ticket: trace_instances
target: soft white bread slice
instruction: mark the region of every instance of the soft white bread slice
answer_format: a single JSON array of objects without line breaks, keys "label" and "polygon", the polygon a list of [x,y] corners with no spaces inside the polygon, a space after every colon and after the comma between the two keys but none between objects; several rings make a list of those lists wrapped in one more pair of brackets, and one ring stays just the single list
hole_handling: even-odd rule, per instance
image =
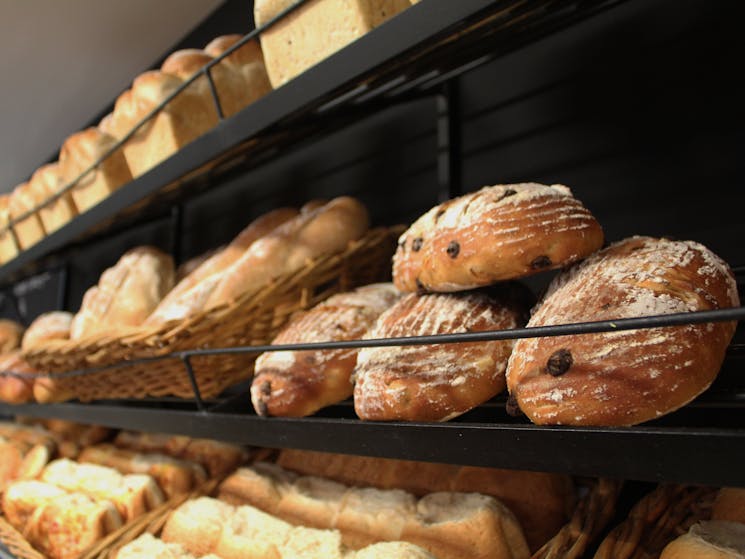
[{"label": "soft white bread slice", "polygon": [[77,559],[81,553],[93,544],[122,525],[122,520],[113,504],[107,501],[95,501],[80,493],[71,493],[53,499],[39,506],[28,520],[24,534],[31,544],[52,559]]},{"label": "soft white bread slice", "polygon": [[180,543],[188,552],[198,556],[213,552],[216,548],[224,528],[236,510],[233,506],[218,500],[205,497],[196,499],[187,501],[175,510],[168,519],[161,534],[162,539],[166,542]]},{"label": "soft white bread slice", "polygon": [[14,482],[8,485],[2,497],[2,507],[4,515],[10,524],[19,531],[23,531],[29,519],[35,510],[45,503],[55,498],[65,495],[65,491],[52,484],[31,480]]},{"label": "soft white bread slice", "polygon": [[373,544],[347,556],[347,559],[436,559],[436,557],[423,548],[407,542],[380,542],[382,543]]},{"label": "soft white bread slice", "polygon": [[666,546],[659,559],[742,559],[745,555],[745,526],[735,522],[713,521],[695,524],[688,533],[678,538]]},{"label": "soft white bread slice", "polygon": [[293,528],[290,524],[251,506],[243,506],[238,508],[224,525],[221,535],[214,551],[219,556],[225,559],[242,559],[250,557],[252,559],[284,559],[281,548]]}]

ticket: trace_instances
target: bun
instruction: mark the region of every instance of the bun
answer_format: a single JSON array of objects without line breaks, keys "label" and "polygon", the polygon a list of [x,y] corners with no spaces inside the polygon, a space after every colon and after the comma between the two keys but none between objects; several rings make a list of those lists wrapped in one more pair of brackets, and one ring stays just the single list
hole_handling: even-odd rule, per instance
[{"label": "bun", "polygon": [[[505,387],[504,371],[513,345],[511,341],[462,343],[361,349],[358,355],[355,371],[354,403],[357,414],[361,419],[373,420],[446,421],[462,414],[503,391]],[[481,293],[407,295],[380,316],[366,337],[371,339],[508,329],[521,325],[525,311],[505,292],[496,297]]]},{"label": "bun", "polygon": [[23,335],[22,346],[23,351],[27,351],[36,348],[43,347],[47,341],[54,340],[64,340],[69,339],[71,325],[73,317],[71,313],[63,311],[54,311],[39,315],[31,324]]},{"label": "bun", "polygon": [[[34,379],[7,375],[8,376],[0,375],[0,401],[15,404],[20,404],[30,402],[33,398],[33,385]],[[0,356],[0,372],[25,373],[35,373],[38,372],[34,369],[23,359],[18,350]]]},{"label": "bun", "polygon": [[745,526],[738,523],[712,521],[699,523],[690,528],[688,533],[678,538],[666,546],[659,559],[741,559],[745,554]]},{"label": "bun", "polygon": [[[29,248],[44,238],[46,234],[37,212],[34,211],[13,225],[14,230],[20,249],[24,250]],[[43,199],[37,199],[35,194],[30,188],[28,183],[24,183],[17,186],[12,192],[8,201],[8,212],[11,219],[17,219],[28,212],[34,210],[39,204],[43,202]]]},{"label": "bun", "polygon": [[22,338],[24,333],[24,329],[22,325],[14,321],[6,319],[0,319],[0,353],[6,353],[20,347]]},{"label": "bun", "polygon": [[9,225],[10,219],[9,203],[10,195],[5,194],[0,196],[0,265],[4,264],[15,258],[18,253],[18,246],[14,231]]},{"label": "bun", "polygon": [[[595,425],[632,425],[652,419],[680,408],[704,391],[716,377],[735,329],[735,323],[729,322],[519,340],[510,359],[507,375],[509,389],[522,411],[534,422],[540,424]],[[543,301],[528,323],[530,327],[732,307],[739,305],[736,283],[728,265],[700,244],[635,236],[610,246],[555,279]]]},{"label": "bun", "polygon": [[[292,351],[264,353],[257,359],[251,393],[253,405],[258,415],[268,415],[300,417],[310,415],[324,407],[346,399],[352,395],[353,387],[350,378],[356,362],[358,349],[328,351]],[[375,284],[359,288],[354,291],[335,295],[294,319],[273,340],[272,344],[279,344],[347,340],[359,338],[372,326],[379,315],[396,301],[400,295],[392,284]]]},{"label": "bun", "polygon": [[92,171],[81,178],[70,191],[71,196],[78,211],[83,212],[97,204],[123,185],[131,181],[132,177],[122,149],[109,153],[116,143],[116,138],[96,127],[90,127],[67,138],[60,151],[59,166],[61,181],[63,185],[69,184],[76,179],[97,160],[108,153],[107,157]]},{"label": "bun", "polygon": [[70,337],[74,340],[102,332],[116,332],[140,325],[153,311],[167,292],[173,287],[175,271],[172,258],[154,247],[137,247],[124,254],[115,266],[104,271],[99,280],[98,285],[89,289],[84,296],[81,308],[73,320],[71,326]]},{"label": "bun", "polygon": [[[77,215],[77,211],[69,191],[68,191],[40,208],[39,213],[46,234],[51,234],[71,220]],[[37,202],[43,202],[49,200],[60,191],[63,185],[58,162],[41,166],[32,176],[28,184],[28,188]]]},{"label": "bun", "polygon": [[395,285],[402,291],[427,291],[444,292],[461,291],[534,274],[541,271],[560,268],[587,256],[603,245],[603,232],[597,221],[564,185],[519,184],[491,186],[441,204],[423,215],[400,237],[398,249],[394,257],[393,274]]}]

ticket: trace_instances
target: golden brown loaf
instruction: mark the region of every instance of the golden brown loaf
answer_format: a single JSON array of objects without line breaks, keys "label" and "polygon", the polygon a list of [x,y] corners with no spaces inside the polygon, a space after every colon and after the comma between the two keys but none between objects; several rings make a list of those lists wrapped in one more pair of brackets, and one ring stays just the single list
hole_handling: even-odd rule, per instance
[{"label": "golden brown loaf", "polygon": [[720,489],[714,502],[711,516],[712,520],[719,520],[737,522],[745,524],[745,489],[725,487]]},{"label": "golden brown loaf", "polygon": [[436,206],[420,218],[400,237],[393,268],[394,282],[401,291],[428,291],[445,292],[467,290],[499,281],[524,277],[541,271],[560,268],[587,256],[603,245],[603,230],[590,212],[579,202],[564,185],[519,184],[490,186]]},{"label": "golden brown loaf", "polygon": [[20,347],[22,338],[24,334],[24,327],[18,322],[6,319],[0,319],[0,353],[5,353],[11,351]]},{"label": "golden brown loaf", "polygon": [[233,300],[248,293],[254,293],[277,277],[297,271],[317,257],[341,252],[346,249],[350,242],[360,239],[368,230],[369,218],[366,208],[356,199],[349,197],[339,197],[323,205],[302,211],[299,215],[283,224],[251,245],[249,249],[226,271],[206,302],[207,309]]},{"label": "golden brown loaf", "polygon": [[[267,73],[260,45],[257,40],[250,40],[227,56],[220,64],[234,65],[243,76],[244,86],[243,106],[239,106],[238,110],[270,92],[272,88]],[[217,37],[204,48],[205,53],[217,58],[242,39],[241,35],[233,34]],[[233,113],[226,112],[226,117]]]},{"label": "golden brown loaf", "polygon": [[131,181],[132,177],[122,149],[109,153],[117,142],[116,138],[96,127],[90,127],[67,138],[60,151],[59,163],[61,182],[65,185],[72,183],[95,162],[107,154],[106,158],[93,170],[80,178],[71,191],[71,196],[78,211],[83,212],[97,204],[123,185]]},{"label": "golden brown loaf", "polygon": [[208,298],[220,282],[225,271],[245,254],[254,242],[275,230],[275,229],[298,215],[298,211],[291,208],[279,208],[261,216],[253,221],[237,235],[226,248],[206,260],[172,289],[161,302],[145,323],[149,325],[160,325],[172,320],[182,320],[203,308]]},{"label": "golden brown loaf", "polygon": [[[503,391],[505,387],[504,374],[513,343],[509,341],[464,343],[360,349],[355,370],[354,406],[358,416],[364,420],[445,421],[462,414]],[[496,296],[478,292],[453,294],[407,295],[380,316],[366,336],[371,339],[509,329],[521,326],[525,311],[506,289]]]},{"label": "golden brown loaf", "polygon": [[[22,378],[17,376],[7,375],[0,375],[0,401],[15,404],[27,403],[33,399],[33,378]],[[22,357],[19,350],[15,350],[0,356],[0,372],[6,372],[26,374],[37,373]]]},{"label": "golden brown loaf", "polygon": [[[409,6],[409,0],[314,0],[261,33],[261,41],[269,77],[273,86],[277,88],[304,71],[360,37]],[[254,19],[257,26],[262,26],[292,4],[292,0],[257,0],[254,4]]]},{"label": "golden brown loaf", "polygon": [[86,292],[80,310],[72,321],[70,339],[78,339],[102,332],[120,331],[140,325],[154,310],[168,291],[173,287],[175,271],[172,257],[153,247],[137,247],[124,254],[115,266],[104,271],[100,278],[98,285],[91,288]]},{"label": "golden brown loaf", "polygon": [[[78,213],[69,190],[61,194],[61,189],[64,185],[62,181],[60,168],[58,163],[52,163],[40,167],[32,176],[28,184],[29,189],[37,201],[50,201],[39,210],[39,215],[47,234],[51,234],[75,217]],[[60,193],[58,197],[54,196]]]},{"label": "golden brown loaf", "polygon": [[[133,177],[138,177],[216,125],[218,121],[213,101],[189,88],[176,96],[154,117],[141,127],[137,131],[124,145],[124,152],[127,164]],[[131,89],[120,95],[110,116],[105,117],[99,127],[105,132],[121,140],[155,108],[178,89],[183,81],[176,76],[157,71],[148,71],[135,78]]]},{"label": "golden brown loaf", "polygon": [[[328,405],[344,400],[352,395],[353,387],[350,378],[356,362],[358,349],[327,351],[299,351],[271,352],[263,354],[257,359],[251,393],[253,405],[258,414],[280,416],[307,416]],[[271,343],[276,344],[301,343],[359,339],[373,325],[378,316],[395,302],[401,296],[391,283],[367,285],[350,292],[335,295],[290,322]]]},{"label": "golden brown loaf", "polygon": [[738,523],[713,521],[700,523],[693,526],[688,533],[671,542],[662,552],[660,559],[742,559],[745,555],[745,526]]},{"label": "golden brown loaf", "polygon": [[370,486],[382,489],[401,489],[418,496],[440,491],[471,493],[478,493],[494,497],[503,503],[514,513],[521,525],[530,549],[534,551],[555,535],[566,522],[574,500],[574,492],[571,480],[566,476],[555,474],[407,461],[286,449],[281,452],[277,461],[278,465],[306,476],[320,476],[353,486]]},{"label": "golden brown loaf", "polygon": [[29,183],[22,183],[15,188],[11,194],[8,203],[8,211],[10,218],[19,220],[13,226],[20,248],[24,250],[32,246],[41,240],[45,236],[45,232],[37,211],[34,211],[28,215],[26,214],[38,207],[43,200],[37,200],[33,192],[29,187]]},{"label": "golden brown loaf", "polygon": [[[605,333],[519,340],[511,357],[507,373],[509,389],[521,409],[533,422],[541,424],[602,425],[630,425],[653,419],[683,406],[704,391],[716,377],[735,328],[735,323],[712,323]],[[634,237],[612,245],[555,279],[528,325],[539,326],[586,321],[606,320],[739,306],[736,284],[728,265],[700,244],[642,237]]]},{"label": "golden brown loaf", "polygon": [[71,313],[63,311],[52,311],[38,316],[31,324],[23,335],[22,344],[22,349],[25,351],[36,348],[43,347],[48,340],[64,340],[69,339],[71,325],[73,317]]},{"label": "golden brown loaf", "polygon": [[0,265],[12,260],[18,253],[18,246],[14,231],[10,224],[10,213],[9,208],[10,194],[0,195]]}]

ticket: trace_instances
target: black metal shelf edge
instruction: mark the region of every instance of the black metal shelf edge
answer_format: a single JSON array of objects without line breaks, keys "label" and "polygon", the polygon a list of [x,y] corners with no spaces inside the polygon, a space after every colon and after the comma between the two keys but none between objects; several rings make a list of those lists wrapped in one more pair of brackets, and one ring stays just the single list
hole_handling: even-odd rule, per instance
[{"label": "black metal shelf edge", "polygon": [[656,482],[673,482],[710,485],[745,486],[745,470],[731,465],[745,463],[745,429],[655,427],[646,426],[619,428],[542,427],[528,424],[451,422],[430,424],[393,422],[389,423],[364,422],[359,420],[314,417],[301,419],[281,418],[262,418],[251,414],[211,413],[106,404],[69,404],[33,405],[0,405],[0,414],[15,414],[48,418],[59,418],[120,428],[161,432],[222,440],[262,447],[311,449],[330,452],[524,470],[549,471],[581,476],[607,477]]},{"label": "black metal shelf edge", "polygon": [[[369,78],[373,70],[399,61],[399,57],[416,49],[434,45],[447,33],[453,33],[471,24],[482,13],[517,8],[538,11],[552,4],[552,0],[537,0],[518,2],[511,0],[428,0],[412,7],[225,121],[148,172],[118,190],[92,209],[80,215],[0,268],[0,284],[6,284],[33,270],[33,265],[43,258],[78,241],[93,230],[106,229],[106,224],[116,220],[125,211],[133,211],[153,196],[223,157],[249,140],[303,114],[309,121],[322,114],[319,118],[326,119],[328,110],[344,103],[355,104],[355,99],[367,101],[374,90],[388,98],[394,92],[375,86],[370,89],[360,80]],[[483,54],[471,48],[467,54],[458,54],[458,49],[451,50],[452,64],[471,62]],[[614,5],[620,0],[605,0],[592,9],[570,5],[584,15],[589,15],[603,7]],[[549,17],[550,23],[544,31],[549,32],[571,21],[578,14],[572,13],[557,22]],[[406,66],[397,69],[396,79],[406,75]],[[523,39],[535,38],[534,28]],[[562,13],[557,6],[550,14]],[[459,70],[465,71],[471,67],[467,64]],[[462,61],[458,56],[467,56]]]}]

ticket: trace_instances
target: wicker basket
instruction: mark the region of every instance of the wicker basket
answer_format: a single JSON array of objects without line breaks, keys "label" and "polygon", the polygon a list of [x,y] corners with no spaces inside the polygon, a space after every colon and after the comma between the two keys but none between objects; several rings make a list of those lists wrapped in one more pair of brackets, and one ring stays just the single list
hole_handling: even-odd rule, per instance
[{"label": "wicker basket", "polygon": [[718,489],[702,487],[692,487],[673,485],[662,485],[639,501],[632,509],[626,520],[610,532],[598,549],[594,559],[646,559],[658,557],[666,545],[679,536],[687,532],[690,527],[698,521],[710,519],[712,505]]},{"label": "wicker basket", "polygon": [[[102,334],[78,341],[59,341],[51,343],[42,350],[29,351],[24,355],[31,364],[54,380],[54,390],[59,396],[56,400],[77,398],[82,401],[115,398],[136,398],[171,395],[186,398],[193,398],[194,392],[183,362],[177,357],[163,357],[172,353],[186,350],[268,344],[294,313],[307,309],[334,294],[362,285],[388,279],[390,275],[390,262],[401,227],[373,229],[363,238],[350,244],[345,252],[318,258],[299,271],[276,279],[257,293],[249,294],[176,323],[145,331],[133,331],[115,336]],[[191,360],[201,397],[214,397],[228,386],[251,377],[255,354],[224,354],[207,356],[194,356]],[[86,373],[84,378],[58,374],[70,371],[115,365],[115,368]],[[157,361],[127,364],[131,360],[163,356]]]},{"label": "wicker basket", "polygon": [[18,531],[14,528],[0,515],[0,541],[13,556],[18,559],[45,559],[45,556],[34,549]]},{"label": "wicker basket", "polygon": [[530,559],[577,559],[582,558],[588,549],[599,536],[613,517],[618,497],[622,486],[621,482],[604,479],[589,481],[585,487],[586,493],[579,501],[569,522],[550,540],[533,555]]}]

